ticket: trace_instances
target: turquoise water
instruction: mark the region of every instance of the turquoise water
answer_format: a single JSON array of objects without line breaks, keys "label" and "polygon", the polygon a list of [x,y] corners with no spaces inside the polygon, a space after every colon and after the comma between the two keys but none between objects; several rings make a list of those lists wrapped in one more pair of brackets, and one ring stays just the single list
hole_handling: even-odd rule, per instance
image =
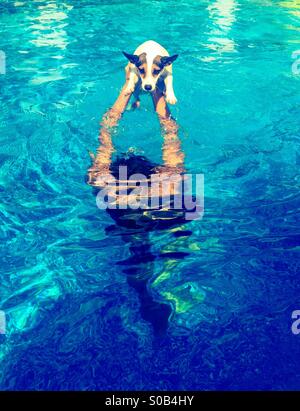
[{"label": "turquoise water", "polygon": [[[299,308],[299,224],[297,218],[299,199],[299,130],[300,75],[292,71],[292,53],[300,48],[300,3],[296,1],[241,0],[127,1],[0,1],[1,49],[6,53],[6,75],[0,75],[0,140],[1,239],[0,308],[6,315],[6,335],[0,335],[0,389],[90,390],[112,389],[299,389],[300,338],[291,333],[291,312]],[[180,56],[174,64],[174,87],[179,103],[170,109],[181,127],[180,134],[187,170],[205,175],[205,217],[186,225],[140,233],[120,231],[106,212],[98,210],[92,190],[84,181],[90,162],[88,150],[96,151],[99,122],[103,114],[113,103],[124,80],[125,59],[120,50],[131,52],[146,39],[157,40],[171,52]],[[160,163],[162,140],[150,99],[144,95],[140,111],[126,112],[114,137],[115,146],[120,154],[132,147],[154,162]],[[144,252],[136,268],[145,280],[133,284],[127,270],[142,246]],[[155,319],[162,315],[165,321],[164,333],[155,333]]]}]

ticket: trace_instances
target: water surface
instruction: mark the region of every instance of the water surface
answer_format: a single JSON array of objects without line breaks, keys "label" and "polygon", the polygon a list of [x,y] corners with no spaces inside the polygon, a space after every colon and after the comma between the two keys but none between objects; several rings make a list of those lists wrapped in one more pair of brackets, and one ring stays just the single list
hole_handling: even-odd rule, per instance
[{"label": "water surface", "polygon": [[[240,0],[99,1],[94,0],[26,1],[0,1],[1,49],[6,52],[6,75],[0,75],[0,140],[1,240],[0,307],[7,315],[7,334],[1,336],[0,357],[1,361],[0,388],[33,390],[170,389],[299,389],[300,339],[291,333],[291,312],[299,308],[299,224],[297,218],[299,199],[299,98],[300,76],[292,72],[292,53],[300,48],[300,6],[298,1]],[[116,97],[124,80],[125,59],[120,50],[131,52],[146,39],[157,40],[172,53],[181,55],[174,64],[174,87],[179,103],[171,109],[181,127],[180,133],[188,170],[205,174],[205,214],[203,219],[181,226],[139,234],[112,229],[113,219],[96,207],[95,198],[84,177],[91,162],[87,150],[96,150],[99,120]],[[129,147],[160,164],[162,139],[150,99],[144,96],[140,110],[126,113],[113,140],[118,152],[126,152]],[[172,312],[164,334],[154,332],[156,313],[143,312],[141,301],[157,302],[160,311]],[[129,279],[130,258],[142,248],[139,269],[147,279],[133,286]]]}]

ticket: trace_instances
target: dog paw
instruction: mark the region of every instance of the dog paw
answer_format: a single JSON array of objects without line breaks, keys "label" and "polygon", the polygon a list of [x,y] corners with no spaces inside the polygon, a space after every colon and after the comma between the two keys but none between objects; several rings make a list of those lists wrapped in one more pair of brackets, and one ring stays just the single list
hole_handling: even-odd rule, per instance
[{"label": "dog paw", "polygon": [[126,110],[129,111],[137,109],[141,108],[140,107],[140,101],[138,100],[139,101],[134,101],[134,102],[128,105]]},{"label": "dog paw", "polygon": [[140,100],[137,100],[133,102],[132,105],[132,109],[134,110],[135,109],[139,109],[140,107]]},{"label": "dog paw", "polygon": [[129,86],[131,85],[127,86],[125,90],[124,91],[126,95],[131,94],[134,92],[135,87],[133,86]]},{"label": "dog paw", "polygon": [[168,103],[173,105],[177,103],[177,100],[174,94],[167,94],[166,96],[166,100]]}]

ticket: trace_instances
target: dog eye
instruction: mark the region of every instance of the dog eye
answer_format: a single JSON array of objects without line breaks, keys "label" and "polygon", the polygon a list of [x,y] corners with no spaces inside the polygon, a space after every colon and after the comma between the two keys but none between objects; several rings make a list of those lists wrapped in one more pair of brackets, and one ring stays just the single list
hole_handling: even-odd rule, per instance
[{"label": "dog eye", "polygon": [[146,73],[145,72],[145,70],[143,68],[139,68],[139,72],[142,74]]},{"label": "dog eye", "polygon": [[153,69],[153,74],[156,75],[158,75],[160,72],[160,70],[156,70],[158,69],[154,70]]}]

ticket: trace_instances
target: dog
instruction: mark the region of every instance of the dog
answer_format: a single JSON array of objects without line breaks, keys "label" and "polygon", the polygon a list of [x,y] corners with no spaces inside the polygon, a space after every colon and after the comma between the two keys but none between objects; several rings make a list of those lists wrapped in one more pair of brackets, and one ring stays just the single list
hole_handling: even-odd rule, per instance
[{"label": "dog", "polygon": [[134,54],[130,54],[123,51],[123,53],[129,62],[125,69],[128,77],[128,83],[126,93],[130,94],[134,93],[136,100],[136,106],[139,106],[139,94],[141,90],[152,93],[157,88],[161,90],[165,95],[166,101],[171,104],[176,104],[177,100],[174,93],[173,86],[172,63],[177,59],[178,54],[170,56],[166,49],[156,42],[151,40],[142,43],[135,51]]}]

